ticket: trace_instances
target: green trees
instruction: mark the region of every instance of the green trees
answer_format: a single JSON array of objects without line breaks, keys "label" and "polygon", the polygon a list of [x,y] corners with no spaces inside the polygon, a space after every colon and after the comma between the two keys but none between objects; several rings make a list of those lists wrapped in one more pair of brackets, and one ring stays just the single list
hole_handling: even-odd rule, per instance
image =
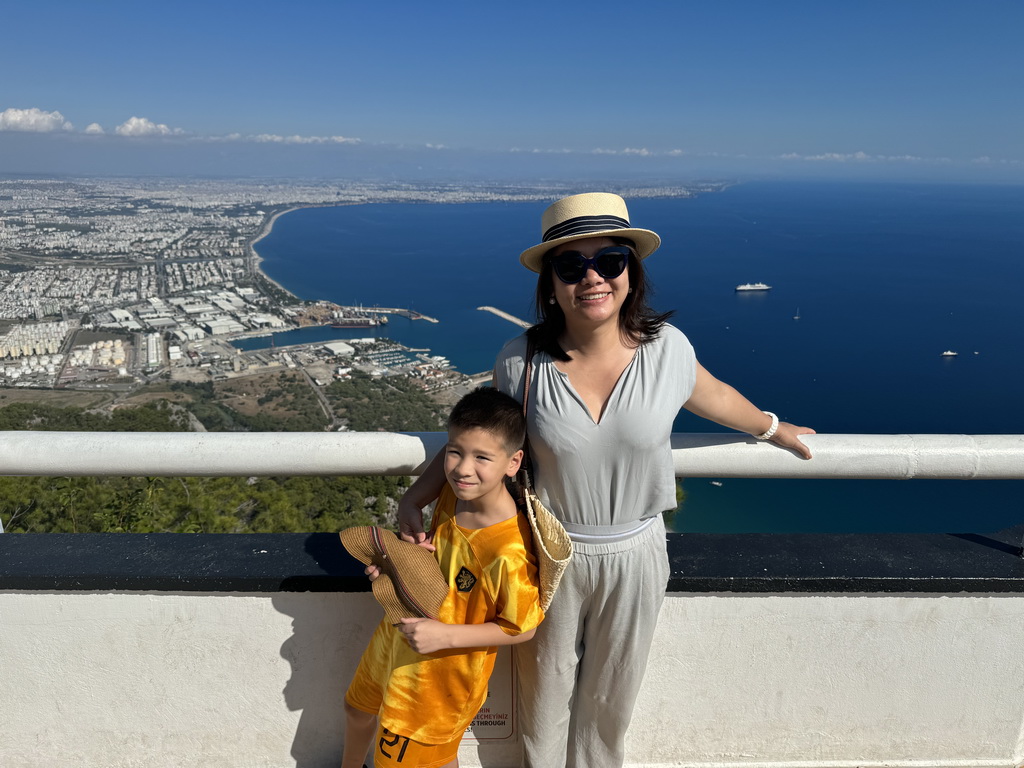
[{"label": "green trees", "polygon": [[431,400],[407,378],[391,377],[376,379],[358,371],[353,371],[351,379],[332,383],[326,389],[326,394],[336,414],[347,419],[349,429],[353,431],[436,431],[443,428],[447,417],[447,412]]},{"label": "green trees", "polygon": [[[0,477],[0,520],[7,532],[172,532],[241,533],[334,531],[354,525],[377,524],[393,526],[396,504],[409,482],[408,477],[300,477],[98,477]],[[191,413],[210,431],[321,431],[327,421],[311,390],[283,373],[277,383],[262,392],[271,399],[245,413],[231,405],[242,397],[236,392],[218,391],[214,384],[174,384],[148,395],[161,398],[141,405],[118,407],[108,414],[32,403],[19,403],[0,408],[0,430],[125,431],[188,431]],[[431,431],[442,428],[442,409],[404,379],[375,380],[365,376],[328,387],[328,396],[335,408],[343,408],[352,430]]]},{"label": "green trees", "polygon": [[62,407],[36,403],[17,403],[0,408],[0,431],[20,430],[63,431],[183,431],[187,429],[188,419],[183,413],[174,409],[165,400],[136,407],[117,409],[108,415],[100,414],[73,407]]},{"label": "green trees", "polygon": [[232,406],[232,393],[229,384],[218,390],[211,383],[197,384],[177,383],[170,385],[170,390],[186,396],[190,401],[186,407],[208,431],[321,431],[327,426],[328,420],[310,386],[300,379],[301,375],[283,371],[278,377],[278,382],[254,399],[257,407],[243,410]]},{"label": "green trees", "polygon": [[260,477],[146,478],[124,477],[96,478],[0,477],[0,514],[7,532],[62,533],[118,532],[139,533],[161,532],[202,533],[330,532],[354,525],[393,524],[394,499],[399,497],[409,482],[406,477]]}]

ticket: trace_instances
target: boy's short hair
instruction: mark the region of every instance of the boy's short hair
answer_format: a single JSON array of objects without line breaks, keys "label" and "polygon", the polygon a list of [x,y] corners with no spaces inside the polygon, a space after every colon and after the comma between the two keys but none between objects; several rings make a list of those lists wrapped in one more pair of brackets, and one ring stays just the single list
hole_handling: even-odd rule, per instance
[{"label": "boy's short hair", "polygon": [[526,421],[522,411],[522,405],[510,396],[491,387],[479,387],[460,399],[453,408],[448,420],[448,430],[457,429],[461,430],[479,428],[494,434],[502,444],[510,456],[522,448],[526,437]]}]

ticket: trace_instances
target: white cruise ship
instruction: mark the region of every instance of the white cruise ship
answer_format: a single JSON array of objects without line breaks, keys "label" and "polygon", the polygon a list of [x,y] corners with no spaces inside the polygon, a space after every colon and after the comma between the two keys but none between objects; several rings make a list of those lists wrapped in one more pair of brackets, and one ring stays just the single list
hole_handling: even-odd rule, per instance
[{"label": "white cruise ship", "polygon": [[761,282],[755,283],[747,283],[736,286],[735,291],[763,291],[770,290],[771,286]]}]

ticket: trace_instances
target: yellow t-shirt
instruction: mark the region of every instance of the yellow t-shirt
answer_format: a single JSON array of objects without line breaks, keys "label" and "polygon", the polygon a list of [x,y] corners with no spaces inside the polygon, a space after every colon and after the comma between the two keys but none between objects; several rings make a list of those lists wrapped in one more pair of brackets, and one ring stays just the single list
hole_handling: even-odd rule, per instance
[{"label": "yellow t-shirt", "polygon": [[[392,732],[426,744],[443,744],[461,736],[485,700],[497,648],[455,649],[427,655],[416,654],[397,630],[384,619],[378,627],[362,657],[346,698],[353,706],[378,713],[381,725]],[[537,569],[529,523],[522,514],[482,529],[470,530],[459,527],[454,519],[456,497],[446,483],[435,508],[434,542],[436,558],[451,588],[438,617],[447,624],[477,624],[493,621],[512,637],[535,627],[544,619],[539,604]]]}]

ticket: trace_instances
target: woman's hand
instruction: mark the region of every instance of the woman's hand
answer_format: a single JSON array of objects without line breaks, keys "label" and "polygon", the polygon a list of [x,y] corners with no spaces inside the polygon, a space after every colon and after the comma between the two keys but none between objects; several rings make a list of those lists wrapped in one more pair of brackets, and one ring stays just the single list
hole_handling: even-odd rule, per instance
[{"label": "woman's hand", "polygon": [[423,618],[402,618],[396,627],[404,636],[413,650],[421,654],[429,654],[452,647],[447,637],[449,626],[436,620]]},{"label": "woman's hand", "polygon": [[408,493],[403,496],[398,505],[398,535],[404,541],[422,546],[433,553],[435,549],[423,527],[423,511],[409,497]]},{"label": "woman's hand", "polygon": [[[774,420],[766,424],[767,414],[759,409],[732,387],[717,379],[698,363],[694,388],[690,398],[684,405],[686,409],[701,417],[738,431],[745,432],[756,436],[765,432]],[[816,434],[813,429],[798,426],[785,422],[779,422],[777,430],[769,441],[794,452],[806,460],[811,458],[811,450],[799,439],[799,435]]]},{"label": "woman's hand", "polygon": [[432,552],[436,550],[424,529],[423,522],[423,509],[438,498],[446,482],[444,471],[444,463],[445,449],[436,453],[423,472],[401,498],[398,505],[398,535],[402,540],[422,546]]},{"label": "woman's hand", "polygon": [[808,447],[799,438],[800,435],[816,434],[815,430],[805,427],[798,426],[785,422],[779,422],[778,428],[769,441],[775,444],[793,451],[805,459],[810,459],[812,455]]},{"label": "woman's hand", "polygon": [[380,569],[375,565],[371,564],[364,569],[364,574],[366,574],[371,582],[375,581],[380,575]]}]

